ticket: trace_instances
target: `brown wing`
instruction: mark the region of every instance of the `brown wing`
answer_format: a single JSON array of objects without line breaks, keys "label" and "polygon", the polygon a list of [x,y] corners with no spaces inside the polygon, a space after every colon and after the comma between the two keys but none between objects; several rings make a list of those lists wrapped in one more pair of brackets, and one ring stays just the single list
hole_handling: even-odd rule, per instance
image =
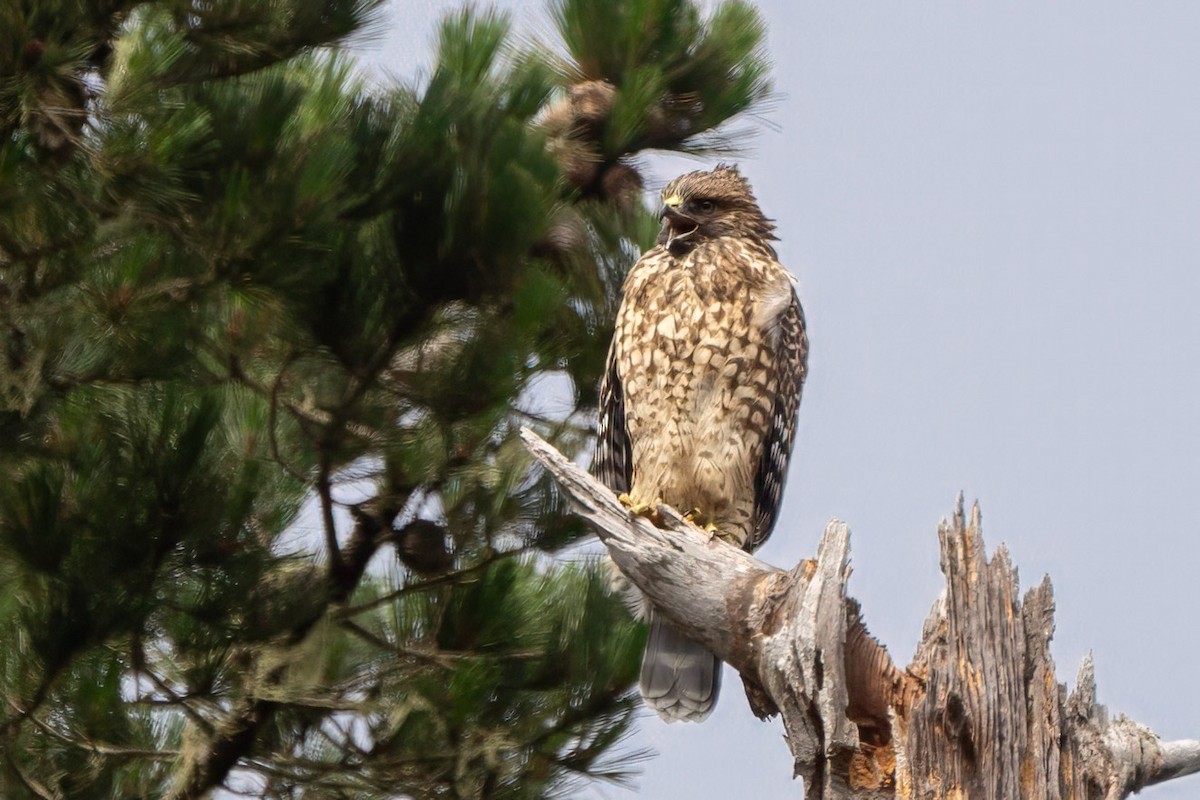
[{"label": "brown wing", "polygon": [[601,383],[599,409],[599,431],[595,469],[598,479],[617,494],[626,493],[630,490],[632,462],[631,446],[625,420],[624,397],[615,359],[615,348],[610,348],[605,375]]},{"label": "brown wing", "polygon": [[746,545],[746,550],[753,551],[766,541],[776,523],[795,437],[798,412],[803,385],[807,371],[808,344],[802,307],[793,291],[790,302],[780,316],[776,351],[774,363],[778,378],[772,417],[755,477],[755,506],[753,535]]}]

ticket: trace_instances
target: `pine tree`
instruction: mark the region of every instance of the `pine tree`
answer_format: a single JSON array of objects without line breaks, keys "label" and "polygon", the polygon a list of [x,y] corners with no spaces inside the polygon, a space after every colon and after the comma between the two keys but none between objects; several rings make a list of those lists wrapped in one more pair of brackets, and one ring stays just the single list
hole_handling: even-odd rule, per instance
[{"label": "pine tree", "polygon": [[[632,723],[634,680],[644,632],[610,593],[603,568],[555,556],[588,535],[514,436],[526,424],[578,459],[590,452],[595,391],[623,273],[655,234],[634,156],[650,148],[705,153],[731,144],[716,128],[768,96],[762,25],[749,5],[727,1],[706,17],[684,0],[557,0],[551,9],[566,57],[520,45],[504,16],[471,10],[449,14],[439,30],[436,62],[421,85],[369,89],[341,44],[371,19],[377,0],[16,0],[0,10],[0,719],[0,797],[200,798],[222,786],[267,797],[539,797],[562,792],[580,777],[620,777],[630,765],[617,746]],[[549,385],[569,409],[544,415],[532,400]]]}]

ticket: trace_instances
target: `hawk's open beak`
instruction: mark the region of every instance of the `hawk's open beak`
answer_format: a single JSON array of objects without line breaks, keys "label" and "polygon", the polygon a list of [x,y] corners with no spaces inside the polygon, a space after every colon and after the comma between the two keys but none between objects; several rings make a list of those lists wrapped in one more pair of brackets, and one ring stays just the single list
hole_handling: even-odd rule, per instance
[{"label": "hawk's open beak", "polygon": [[671,249],[676,242],[683,242],[698,230],[698,223],[693,219],[677,210],[682,201],[676,194],[665,199],[659,215],[663,222],[657,241]]}]

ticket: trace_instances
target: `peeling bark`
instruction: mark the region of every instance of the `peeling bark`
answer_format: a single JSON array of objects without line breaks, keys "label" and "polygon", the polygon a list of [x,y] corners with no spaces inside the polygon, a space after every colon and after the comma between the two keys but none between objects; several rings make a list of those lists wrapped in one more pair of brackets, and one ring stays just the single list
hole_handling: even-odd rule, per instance
[{"label": "peeling bark", "polygon": [[836,519],[827,526],[814,559],[785,572],[712,538],[668,506],[659,506],[660,527],[627,511],[608,490],[527,429],[523,441],[575,504],[576,512],[592,524],[622,572],[685,634],[701,643],[740,672],[755,711],[780,715],[793,759],[793,774],[802,778],[808,800],[900,798],[1118,800],[1156,783],[1200,771],[1200,741],[1163,742],[1150,730],[1096,703],[1092,661],[1085,658],[1072,694],[1058,681],[1048,647],[1054,631],[1054,599],[1048,578],[1019,600],[1017,575],[1004,546],[986,558],[978,506],[966,517],[960,496],[954,516],[940,525],[939,541],[946,588],[927,618],[913,663],[901,670],[865,627],[858,603],[845,593],[849,572],[849,529]]}]

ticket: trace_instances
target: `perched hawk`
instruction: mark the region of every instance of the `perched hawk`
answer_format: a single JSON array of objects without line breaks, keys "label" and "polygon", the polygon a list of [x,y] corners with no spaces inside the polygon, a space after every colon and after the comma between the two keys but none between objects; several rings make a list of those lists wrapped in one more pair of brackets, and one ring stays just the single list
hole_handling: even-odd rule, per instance
[{"label": "perched hawk", "polygon": [[[661,502],[675,507],[728,542],[752,552],[767,539],[775,523],[794,439],[797,412],[806,371],[807,343],[803,313],[788,272],[776,260],[773,223],[764,217],[747,182],[734,167],[719,165],[715,170],[692,172],[673,180],[663,191],[662,225],[657,246],[645,253],[629,273],[602,384],[597,469],[600,479],[634,509],[651,509]],[[684,637],[650,609],[650,631],[639,682],[644,699],[664,720],[703,720],[712,710],[719,690],[720,662],[710,652]]]}]

